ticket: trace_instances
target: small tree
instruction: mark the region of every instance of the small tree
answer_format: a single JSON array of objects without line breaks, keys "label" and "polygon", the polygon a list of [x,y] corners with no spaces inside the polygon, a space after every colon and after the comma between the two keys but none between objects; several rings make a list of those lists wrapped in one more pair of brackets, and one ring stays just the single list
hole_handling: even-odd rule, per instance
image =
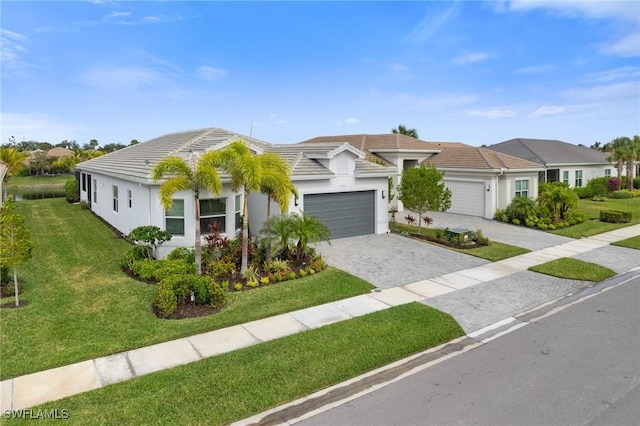
[{"label": "small tree", "polygon": [[566,183],[558,182],[540,184],[538,202],[542,206],[546,208],[552,216],[554,223],[564,219],[565,214],[569,209],[577,207],[579,201],[578,197],[569,187]]},{"label": "small tree", "polygon": [[34,246],[31,240],[30,231],[26,226],[24,217],[17,212],[15,202],[11,197],[4,202],[0,208],[0,266],[13,267],[13,274],[15,297],[15,304],[17,308],[19,304],[17,273],[17,268],[22,266],[23,262],[31,257],[31,253]]},{"label": "small tree", "polygon": [[398,188],[399,193],[398,198],[405,206],[409,210],[418,214],[418,222],[419,232],[421,232],[422,215],[429,211],[445,211],[449,209],[451,205],[451,192],[441,180],[445,173],[437,171],[433,165],[422,166],[407,169],[403,171],[402,176],[401,183]]},{"label": "small tree", "polygon": [[141,226],[132,230],[127,237],[128,240],[134,244],[142,246],[146,248],[147,256],[150,259],[157,258],[157,250],[163,243],[170,240],[172,236],[169,232],[162,230],[155,226]]}]

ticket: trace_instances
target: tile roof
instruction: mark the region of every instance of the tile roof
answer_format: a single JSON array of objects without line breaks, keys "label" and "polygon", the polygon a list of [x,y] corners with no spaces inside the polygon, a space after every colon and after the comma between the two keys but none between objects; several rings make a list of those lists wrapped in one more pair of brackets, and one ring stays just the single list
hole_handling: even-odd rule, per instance
[{"label": "tile roof", "polygon": [[490,149],[537,163],[541,165],[584,164],[607,164],[611,163],[607,159],[608,154],[586,147],[581,147],[568,143],[556,140],[516,138],[489,146]]},{"label": "tile roof", "polygon": [[543,169],[540,165],[535,163],[495,151],[482,147],[474,147],[461,144],[445,147],[440,153],[435,154],[427,159],[424,163],[429,163],[439,168],[486,170],[515,169]]},{"label": "tile roof", "polygon": [[348,135],[322,136],[310,139],[299,143],[300,144],[310,144],[332,142],[346,142],[363,151],[368,151],[372,153],[380,150],[395,149],[406,150],[437,151],[449,144],[459,144],[456,142],[433,142],[425,141],[404,135],[390,133],[392,134],[378,134],[372,135],[362,134]]},{"label": "tile roof", "polygon": [[[80,163],[77,167],[81,171],[101,173],[132,181],[144,183],[152,183],[151,172],[156,163],[168,155],[176,155],[189,162],[193,161],[193,154],[221,148],[227,144],[240,138],[247,142],[254,149],[262,152],[271,151],[279,154],[290,164],[293,180],[304,179],[324,179],[334,177],[335,173],[325,167],[319,162],[306,156],[305,153],[313,154],[328,153],[343,146],[344,142],[323,143],[305,146],[299,145],[275,145],[219,128],[204,129],[172,133],[112,152],[103,156]],[[356,159],[356,177],[387,176],[393,174],[395,170],[369,161]]]}]

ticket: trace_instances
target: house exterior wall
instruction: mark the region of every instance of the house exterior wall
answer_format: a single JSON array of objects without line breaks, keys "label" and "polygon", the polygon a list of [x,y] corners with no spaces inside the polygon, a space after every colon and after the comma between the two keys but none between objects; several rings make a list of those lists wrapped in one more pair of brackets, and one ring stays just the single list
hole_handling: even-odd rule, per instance
[{"label": "house exterior wall", "polygon": [[[91,205],[91,210],[123,234],[127,235],[136,227],[150,225],[165,230],[165,211],[160,202],[159,193],[159,185],[146,185],[115,178],[97,173],[91,173],[92,186]],[[175,235],[160,247],[159,252],[160,257],[164,257],[172,250],[177,247],[186,247],[193,248],[195,244],[195,208],[193,202],[193,194],[189,191],[180,191],[175,194],[173,199],[184,199],[184,220],[185,232],[184,236]],[[226,198],[226,234],[234,238],[236,234],[235,212],[235,194],[228,185],[223,185],[223,190],[220,195],[214,196],[207,192],[201,194],[200,199],[217,198]],[[113,202],[113,186],[118,186],[118,212],[114,211]],[[81,201],[87,202],[89,197],[87,184],[83,192],[81,183],[80,195]],[[131,191],[131,206],[129,208],[128,191]],[[94,199],[94,188],[97,199]],[[92,185],[95,178],[96,186]],[[83,176],[81,171],[80,182]]]},{"label": "house exterior wall", "polygon": [[575,182],[575,171],[582,171],[582,186],[584,187],[588,181],[594,178],[603,177],[605,176],[605,170],[609,168],[611,177],[617,177],[617,170],[615,165],[563,165],[555,166],[549,165],[546,169],[559,169],[559,180],[563,182],[563,173],[568,171],[568,181],[570,187],[572,188],[576,187]]},{"label": "house exterior wall", "polygon": [[[499,191],[497,195],[497,209],[505,209],[511,202],[516,195],[516,181],[521,180],[526,180],[528,183],[528,198],[535,199],[538,197],[538,187],[539,181],[537,172],[510,172],[498,176],[498,182]],[[491,217],[491,219],[495,213],[495,209]]]}]

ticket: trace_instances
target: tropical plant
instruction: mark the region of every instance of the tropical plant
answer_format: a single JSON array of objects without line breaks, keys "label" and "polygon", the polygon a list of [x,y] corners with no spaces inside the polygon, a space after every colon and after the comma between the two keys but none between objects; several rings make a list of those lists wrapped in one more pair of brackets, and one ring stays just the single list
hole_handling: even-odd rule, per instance
[{"label": "tropical plant", "polygon": [[565,218],[565,213],[570,209],[577,207],[579,199],[577,195],[569,189],[568,184],[561,182],[553,182],[540,184],[539,191],[538,203],[549,211],[552,216],[553,221],[557,222]]},{"label": "tropical plant", "polygon": [[607,157],[607,161],[616,162],[617,175],[619,179],[622,175],[622,170],[623,166],[627,159],[627,147],[631,142],[628,137],[618,137],[611,141],[607,146],[607,150],[611,154]]},{"label": "tropical plant", "polygon": [[314,216],[303,214],[301,215],[293,214],[289,216],[292,222],[292,230],[294,238],[297,239],[296,248],[296,260],[302,260],[308,251],[308,245],[311,243],[324,241],[329,242],[331,234],[327,226]]},{"label": "tropical plant", "polygon": [[291,181],[290,176],[290,169],[286,161],[279,155],[272,153],[265,153],[260,156],[263,168],[263,174],[260,186],[260,191],[267,196],[267,218],[265,226],[266,241],[265,254],[266,261],[270,262],[272,258],[271,223],[271,206],[272,200],[278,203],[282,215],[288,210],[291,195],[298,196],[298,191]]},{"label": "tropical plant", "polygon": [[2,201],[7,200],[7,185],[10,177],[19,175],[24,167],[24,160],[28,157],[27,153],[19,151],[12,147],[0,147],[0,163],[4,164],[7,169],[3,179],[3,186]]},{"label": "tropical plant", "polygon": [[157,250],[163,243],[171,240],[172,236],[170,233],[155,226],[140,226],[132,230],[127,237],[129,241],[137,245],[139,245],[145,248],[146,256],[149,259],[157,258]]},{"label": "tropical plant", "polygon": [[177,156],[165,157],[156,164],[152,171],[152,177],[155,182],[167,178],[160,187],[159,196],[164,209],[170,210],[173,200],[173,195],[177,192],[183,190],[189,190],[193,193],[195,226],[195,262],[196,274],[202,274],[202,259],[200,217],[200,193],[205,190],[215,195],[221,192],[222,186],[219,174],[215,166],[217,157],[216,151],[210,151],[203,154],[192,153],[186,160]]},{"label": "tropical plant", "polygon": [[401,182],[398,188],[399,192],[398,198],[405,206],[409,210],[418,214],[418,224],[419,232],[421,232],[422,215],[430,210],[435,211],[445,211],[449,209],[451,205],[451,192],[441,180],[445,173],[437,171],[434,165],[422,165],[419,167],[414,167],[404,170],[402,174]]},{"label": "tropical plant", "polygon": [[[506,216],[512,223],[518,224],[525,221],[527,217],[532,216],[537,216],[538,214],[537,207],[535,201],[526,197],[515,197],[509,205],[505,210]],[[519,221],[516,223],[515,220]]]},{"label": "tropical plant", "polygon": [[13,275],[15,299],[15,306],[19,307],[19,292],[17,276],[17,268],[22,266],[23,262],[31,257],[31,253],[34,245],[31,239],[30,232],[25,223],[25,219],[17,212],[15,202],[12,198],[8,198],[0,207],[0,267],[13,267]]},{"label": "tropical plant", "polygon": [[404,125],[400,124],[397,128],[392,128],[391,131],[394,134],[400,134],[408,136],[415,138],[418,138],[418,131],[414,128],[408,128]]},{"label": "tropical plant", "polygon": [[65,182],[65,197],[68,203],[76,203],[80,201],[80,188],[77,180],[75,178],[69,179]]}]

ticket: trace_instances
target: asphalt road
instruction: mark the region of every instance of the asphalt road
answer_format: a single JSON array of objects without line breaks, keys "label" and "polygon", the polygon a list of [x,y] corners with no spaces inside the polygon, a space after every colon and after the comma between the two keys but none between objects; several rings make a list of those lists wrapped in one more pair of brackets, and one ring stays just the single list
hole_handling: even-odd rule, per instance
[{"label": "asphalt road", "polygon": [[472,350],[435,365],[400,381],[298,423],[299,425],[640,425],[640,275],[632,280],[601,293]]}]

